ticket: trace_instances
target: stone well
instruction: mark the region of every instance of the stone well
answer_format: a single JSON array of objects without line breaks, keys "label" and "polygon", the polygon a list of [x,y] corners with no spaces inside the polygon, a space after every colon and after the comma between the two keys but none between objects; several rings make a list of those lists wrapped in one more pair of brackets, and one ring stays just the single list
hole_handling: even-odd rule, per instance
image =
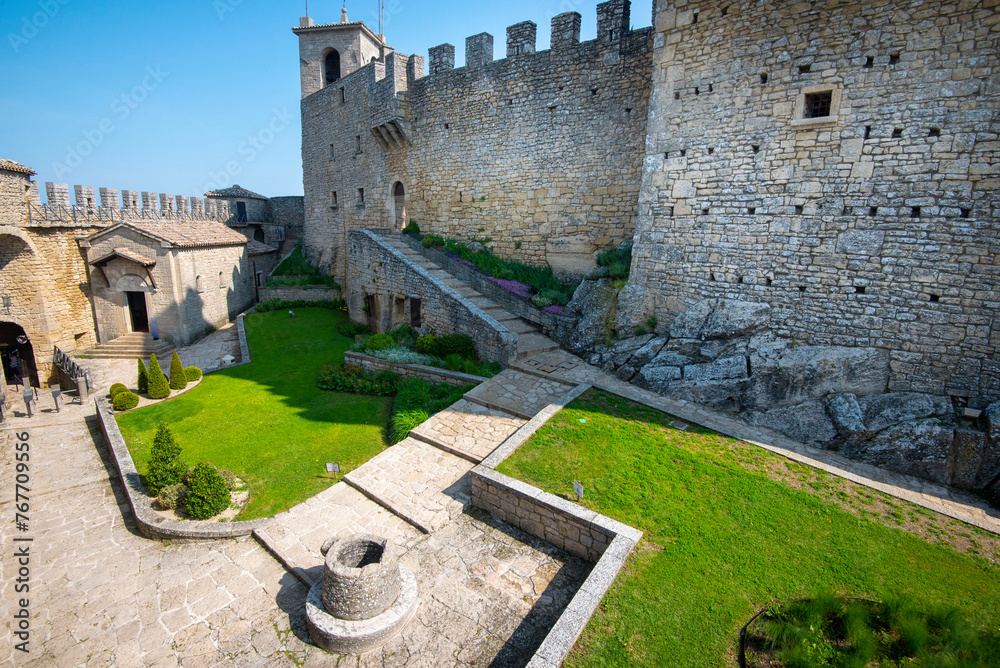
[{"label": "stone well", "polygon": [[307,622],[311,637],[318,646],[328,651],[341,654],[358,654],[376,649],[397,634],[414,615],[418,602],[416,580],[412,573],[398,562],[397,548],[386,539],[370,534],[362,534],[339,540],[330,539],[323,545],[322,552],[326,558],[323,576],[309,591],[306,604]]}]

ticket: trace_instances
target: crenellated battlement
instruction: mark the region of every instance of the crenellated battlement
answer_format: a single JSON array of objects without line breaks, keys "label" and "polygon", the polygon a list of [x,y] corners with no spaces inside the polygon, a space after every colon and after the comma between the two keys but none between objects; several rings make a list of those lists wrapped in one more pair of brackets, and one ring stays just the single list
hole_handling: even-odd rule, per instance
[{"label": "crenellated battlement", "polygon": [[[47,204],[43,205],[40,200],[37,185],[29,191],[26,222],[33,226],[76,224],[93,225],[102,225],[129,220],[216,220],[220,222],[228,222],[234,215],[227,201],[210,198],[131,190],[120,190],[116,188],[73,185],[74,198],[71,202],[69,184],[45,182]],[[98,203],[97,192],[101,198]]]}]

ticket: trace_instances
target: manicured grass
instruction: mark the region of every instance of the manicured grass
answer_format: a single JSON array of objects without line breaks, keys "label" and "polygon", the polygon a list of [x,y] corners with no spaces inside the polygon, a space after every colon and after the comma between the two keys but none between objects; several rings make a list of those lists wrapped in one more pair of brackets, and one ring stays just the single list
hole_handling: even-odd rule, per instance
[{"label": "manicured grass", "polygon": [[317,378],[322,365],[343,362],[343,354],[354,341],[338,334],[337,326],[348,318],[343,312],[312,308],[298,308],[294,319],[282,311],[245,316],[245,327],[253,363],[208,374],[199,386],[171,400],[118,416],[117,420],[139,472],[145,472],[157,422],[166,421],[183,449],[182,457],[191,465],[204,460],[233,471],[250,485],[250,501],[237,520],[270,516],[307,499],[340,479],[338,475],[325,473],[325,462],[339,462],[343,474],[357,467],[386,447],[385,438],[392,398],[323,391],[317,388]]},{"label": "manicured grass", "polygon": [[[884,523],[893,519],[840,504],[841,482],[752,446],[693,426],[685,433],[668,426],[671,416],[606,393],[591,390],[557,415],[499,468],[501,472],[570,499],[575,478],[586,488],[583,505],[643,530],[644,537],[578,642],[566,666],[736,666],[739,628],[758,610],[770,604],[829,591],[878,599],[891,594],[910,594],[919,601],[958,607],[974,624],[1000,628],[1000,569],[994,561],[961,553]],[[927,512],[897,499],[891,505],[918,520]]]}]

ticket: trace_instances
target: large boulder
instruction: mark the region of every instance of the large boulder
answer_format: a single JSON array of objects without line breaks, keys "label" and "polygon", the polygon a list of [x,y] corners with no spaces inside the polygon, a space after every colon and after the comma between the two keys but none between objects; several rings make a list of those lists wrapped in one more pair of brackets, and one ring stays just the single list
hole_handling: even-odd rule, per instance
[{"label": "large boulder", "polygon": [[759,412],[751,412],[740,415],[744,420],[752,425],[770,428],[800,442],[812,445],[827,445],[837,437],[838,432],[820,401],[810,401],[802,404]]},{"label": "large boulder", "polygon": [[662,393],[673,398],[690,402],[717,410],[731,412],[739,412],[745,407],[741,398],[745,395],[751,380],[742,379],[731,379],[700,381],[691,381],[683,380],[670,383]]},{"label": "large boulder", "polygon": [[873,435],[865,426],[862,412],[856,395],[848,392],[826,396],[823,401],[826,412],[840,437],[846,440],[859,441],[867,440]]},{"label": "large boulder", "polygon": [[770,305],[762,303],[720,299],[709,299],[695,303],[673,320],[670,326],[670,334],[672,338],[705,339],[727,339],[759,333],[767,329],[770,321]]},{"label": "large boulder", "polygon": [[570,340],[561,341],[564,345],[574,352],[582,353],[607,340],[613,331],[618,289],[612,286],[609,278],[595,281],[583,281],[568,304],[567,309],[581,313],[574,335]]},{"label": "large boulder", "polygon": [[874,436],[870,442],[850,443],[844,448],[844,455],[893,471],[915,476],[943,484],[949,483],[949,466],[954,438],[954,429],[934,417],[922,420],[902,423],[886,429]]},{"label": "large boulder", "polygon": [[827,346],[782,346],[778,343],[761,346],[750,351],[751,384],[746,397],[746,407],[762,410],[801,403],[831,394],[848,392],[860,395],[876,394],[886,391],[889,374],[889,353],[882,349]]},{"label": "large boulder", "polygon": [[640,369],[638,373],[633,380],[636,385],[645,389],[662,394],[667,394],[671,385],[682,378],[682,368],[678,366],[662,365],[658,365],[650,364]]},{"label": "large boulder", "polygon": [[893,425],[929,417],[950,415],[954,412],[948,397],[912,392],[895,392],[859,398],[858,402],[867,430],[874,432],[879,431]]},{"label": "large boulder", "polygon": [[996,462],[984,461],[989,458],[986,449],[986,434],[980,430],[964,428],[957,428],[955,432],[953,447],[952,467],[950,483],[968,489],[979,489],[991,482],[996,473]]},{"label": "large boulder", "polygon": [[684,367],[683,376],[685,380],[699,381],[710,380],[739,379],[748,377],[746,357],[739,356],[737,357],[729,357],[706,363],[688,365]]}]

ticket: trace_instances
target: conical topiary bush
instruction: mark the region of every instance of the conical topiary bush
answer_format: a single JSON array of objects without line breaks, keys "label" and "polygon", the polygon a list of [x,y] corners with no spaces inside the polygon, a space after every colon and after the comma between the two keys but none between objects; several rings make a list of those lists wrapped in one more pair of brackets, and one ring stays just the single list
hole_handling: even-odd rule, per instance
[{"label": "conical topiary bush", "polygon": [[147,367],[141,358],[138,359],[138,372],[137,389],[138,393],[148,393],[148,385],[149,377]]},{"label": "conical topiary bush", "polygon": [[186,388],[187,380],[185,372],[178,355],[175,349],[172,356],[170,368],[170,372],[169,387],[173,390],[181,390]]},{"label": "conical topiary bush", "polygon": [[162,371],[154,354],[150,357],[148,388],[148,396],[152,399],[160,399],[169,396],[170,392],[170,387],[167,379]]}]

